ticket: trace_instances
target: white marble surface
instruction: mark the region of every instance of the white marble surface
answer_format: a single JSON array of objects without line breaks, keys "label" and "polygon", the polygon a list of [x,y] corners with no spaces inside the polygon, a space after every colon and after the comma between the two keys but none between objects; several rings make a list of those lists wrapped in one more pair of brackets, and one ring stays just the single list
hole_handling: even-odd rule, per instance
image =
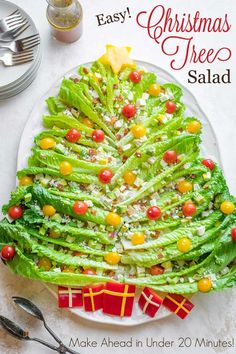
[{"label": "white marble surface", "polygon": [[[69,343],[71,336],[84,341],[87,337],[98,342],[98,346],[94,348],[76,348],[82,353],[100,353],[104,352],[127,353],[186,353],[234,353],[236,348],[197,348],[193,344],[191,348],[178,348],[178,337],[191,337],[194,343],[195,337],[210,339],[230,339],[234,337],[236,328],[235,311],[236,307],[235,290],[229,290],[221,293],[197,297],[195,310],[184,322],[173,316],[156,323],[147,324],[141,327],[127,328],[108,327],[87,322],[75,317],[65,310],[58,310],[54,299],[47,291],[42,284],[14,276],[5,267],[1,266],[0,313],[8,316],[31,330],[33,334],[47,337],[41,326],[37,321],[26,316],[20,311],[15,309],[11,302],[11,295],[18,295],[27,297],[35,301],[45,314],[49,324],[53,327],[65,342]],[[42,64],[36,79],[30,87],[18,96],[0,103],[0,160],[1,164],[0,181],[0,204],[7,202],[10,191],[14,188],[15,180],[17,149],[22,131],[28,115],[37,99],[47,91],[54,81],[71,68],[79,64],[97,58],[104,50],[104,45],[109,42],[119,45],[131,45],[133,49],[133,56],[138,59],[153,62],[169,71],[168,58],[161,54],[158,46],[148,39],[145,32],[136,26],[134,16],[122,25],[118,23],[111,25],[97,27],[95,15],[101,13],[107,14],[122,11],[129,5],[132,15],[148,7],[153,7],[158,1],[151,0],[147,2],[118,0],[114,1],[104,0],[83,0],[85,16],[84,23],[84,34],[79,42],[69,45],[64,45],[51,39],[45,15],[46,1],[18,0],[14,2],[22,7],[31,15],[39,30],[42,38],[43,56]],[[220,146],[224,169],[231,190],[235,195],[236,189],[234,178],[236,173],[235,156],[236,147],[235,132],[235,82],[230,85],[188,85],[197,98],[213,124]],[[226,12],[230,13],[231,19],[235,18],[236,4],[234,0],[200,0],[196,2],[169,0],[168,4],[182,11],[192,11],[200,10],[210,17],[213,8],[216,17]],[[52,352],[35,344],[20,342],[8,336],[0,328],[0,354],[46,354]],[[235,28],[229,35],[198,35],[198,45],[204,40],[205,46],[218,46],[226,43],[232,47],[235,42]],[[104,337],[109,337],[113,340],[127,340],[133,337],[134,343],[137,338],[144,342],[143,348],[108,348],[99,346]],[[174,342],[173,348],[148,348],[145,344],[145,340],[152,337],[156,340],[166,339]],[[184,70],[174,73],[181,82],[186,85],[187,70],[196,68],[190,65]],[[223,63],[212,66],[217,71],[222,71],[226,68],[231,68],[233,80],[235,72],[232,63]]]}]

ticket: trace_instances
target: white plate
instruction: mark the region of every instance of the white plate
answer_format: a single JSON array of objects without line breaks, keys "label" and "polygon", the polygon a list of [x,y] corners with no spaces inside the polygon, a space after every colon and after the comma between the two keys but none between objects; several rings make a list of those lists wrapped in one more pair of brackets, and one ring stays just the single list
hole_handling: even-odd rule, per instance
[{"label": "white plate", "polygon": [[0,94],[2,95],[7,94],[7,93],[17,89],[20,85],[23,85],[25,81],[27,81],[29,77],[37,73],[39,67],[41,62],[42,54],[41,49],[40,49],[34,61],[34,65],[18,80],[11,83],[13,84],[5,86],[3,87],[5,88],[0,88]]},{"label": "white plate", "polygon": [[[204,157],[212,158],[220,164],[221,162],[217,140],[211,124],[206,115],[200,107],[197,101],[190,91],[181,84],[171,75],[163,69],[152,64],[136,60],[137,64],[142,67],[144,67],[149,71],[157,73],[158,81],[162,84],[168,82],[176,83],[182,87],[184,95],[183,100],[186,105],[186,115],[198,117],[201,121],[203,126],[203,142],[201,149]],[[17,164],[17,169],[19,170],[25,168],[27,164],[27,160],[30,155],[33,144],[34,136],[43,130],[42,119],[42,115],[47,114],[45,100],[47,97],[57,95],[62,79],[62,77],[54,83],[47,93],[36,102],[23,131],[19,146]],[[78,316],[91,321],[106,324],[124,326],[133,326],[161,319],[172,314],[162,306],[158,312],[156,317],[152,318],[142,313],[138,306],[137,301],[135,301],[133,313],[131,317],[124,317],[124,318],[108,316],[103,314],[102,311],[97,311],[93,313],[87,312],[80,308],[68,309]],[[46,286],[51,293],[57,298],[57,286],[47,284]],[[71,76],[77,72],[77,67],[64,74],[67,77]],[[88,66],[92,63],[87,63],[83,66]]]},{"label": "white plate", "polygon": [[[0,65],[0,88],[1,92],[11,88],[13,86],[20,80],[24,79],[24,76],[34,68],[35,63],[36,59],[38,59],[40,51],[40,45],[33,48],[34,52],[34,57],[35,57],[34,61],[24,64],[11,67],[4,67],[2,63]],[[19,36],[19,39],[38,33],[37,29],[33,21],[27,13],[22,9],[18,6],[10,2],[4,0],[0,0],[0,7],[1,19],[7,16],[13,12],[17,9],[19,9],[23,16],[23,17],[27,18],[28,22],[30,26]]]},{"label": "white plate", "polygon": [[18,94],[25,89],[30,85],[37,75],[37,72],[39,68],[41,61],[41,56],[40,56],[37,61],[33,71],[27,75],[24,79],[12,88],[9,89],[4,92],[0,92],[0,100],[4,100]]}]

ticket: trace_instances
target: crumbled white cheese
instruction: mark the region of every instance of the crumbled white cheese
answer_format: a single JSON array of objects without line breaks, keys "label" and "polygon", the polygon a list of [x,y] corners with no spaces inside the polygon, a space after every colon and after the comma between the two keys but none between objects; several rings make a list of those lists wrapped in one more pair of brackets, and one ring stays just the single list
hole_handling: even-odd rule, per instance
[{"label": "crumbled white cheese", "polygon": [[192,163],[187,163],[183,165],[184,169],[186,169],[190,168],[191,164]]},{"label": "crumbled white cheese", "polygon": [[145,268],[143,267],[138,267],[137,265],[137,273],[138,275],[146,273],[145,272]]},{"label": "crumbled white cheese", "polygon": [[131,144],[130,143],[123,146],[123,151],[126,151],[130,149],[131,148]]},{"label": "crumbled white cheese", "polygon": [[163,160],[161,160],[160,164],[162,167],[166,167],[168,164]]},{"label": "crumbled white cheese", "polygon": [[205,233],[205,226],[200,226],[197,228],[197,232],[198,236],[203,236]]},{"label": "crumbled white cheese", "polygon": [[54,268],[53,271],[57,273],[60,273],[61,271],[61,269],[59,268]]},{"label": "crumbled white cheese", "polygon": [[211,273],[213,274],[209,274],[205,275],[205,277],[211,279],[212,281],[213,282],[217,280],[215,279],[217,279],[215,274]]},{"label": "crumbled white cheese", "polygon": [[150,164],[154,164],[156,160],[157,159],[153,156],[154,157],[150,157],[148,160],[148,161]]},{"label": "crumbled white cheese", "polygon": [[138,99],[136,103],[137,106],[140,107],[138,106],[144,107],[146,104],[146,100],[145,100],[141,98],[142,99]]},{"label": "crumbled white cheese", "polygon": [[108,122],[112,121],[110,120],[112,119],[108,116],[104,115],[104,120]]},{"label": "crumbled white cheese", "polygon": [[144,184],[144,181],[142,179],[138,178],[137,177],[134,183],[135,186],[138,187]]},{"label": "crumbled white cheese", "polygon": [[168,100],[168,95],[166,93],[162,93],[162,91],[159,96],[160,97],[160,101],[163,102]]},{"label": "crumbled white cheese", "polygon": [[189,283],[194,283],[195,281],[192,277],[188,277]]},{"label": "crumbled white cheese", "polygon": [[100,97],[99,96],[98,93],[94,90],[90,90],[90,93],[92,97],[96,99]]},{"label": "crumbled white cheese", "polygon": [[119,128],[122,127],[122,123],[123,124],[121,120],[117,120],[114,125],[115,128]]},{"label": "crumbled white cheese", "polygon": [[126,188],[125,184],[124,186],[123,184],[120,188],[120,191],[123,192]]},{"label": "crumbled white cheese", "polygon": [[200,185],[198,183],[194,183],[193,187],[194,191],[197,191],[201,189]]},{"label": "crumbled white cheese", "polygon": [[118,89],[114,90],[114,92],[115,96],[119,96],[120,95],[120,91],[121,90]]},{"label": "crumbled white cheese", "polygon": [[174,98],[174,96],[171,89],[169,88],[167,88],[166,91],[166,95],[168,95],[168,99],[173,100]]},{"label": "crumbled white cheese", "polygon": [[203,178],[204,180],[208,180],[211,179],[211,174],[212,173],[208,172],[203,174]]},{"label": "crumbled white cheese", "polygon": [[94,206],[93,205],[93,202],[90,200],[84,200],[85,203],[90,207]]},{"label": "crumbled white cheese", "polygon": [[149,98],[149,94],[147,93],[143,93],[142,98],[143,100],[147,100]]},{"label": "crumbled white cheese", "polygon": [[131,102],[133,100],[134,96],[133,97],[133,93],[131,90],[128,95],[128,98]]},{"label": "crumbled white cheese", "polygon": [[211,202],[210,201],[208,208],[211,210],[212,209],[214,204]]},{"label": "crumbled white cheese", "polygon": [[228,273],[229,271],[229,267],[226,266],[223,270],[222,268],[221,274],[224,275]]},{"label": "crumbled white cheese", "polygon": [[95,76],[99,79],[103,78],[102,77],[100,73],[95,72]]},{"label": "crumbled white cheese", "polygon": [[174,116],[172,114],[168,113],[166,113],[165,116],[167,119],[168,120],[172,118]]}]

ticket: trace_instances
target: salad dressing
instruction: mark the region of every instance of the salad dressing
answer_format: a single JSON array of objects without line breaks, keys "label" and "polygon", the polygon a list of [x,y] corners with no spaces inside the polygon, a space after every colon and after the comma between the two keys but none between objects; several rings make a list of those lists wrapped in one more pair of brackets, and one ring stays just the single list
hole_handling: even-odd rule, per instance
[{"label": "salad dressing", "polygon": [[77,41],[81,37],[82,33],[82,21],[83,13],[81,5],[78,0],[47,0],[48,4],[47,11],[47,18],[49,23],[51,27],[53,37],[62,42],[67,43],[71,43]]}]

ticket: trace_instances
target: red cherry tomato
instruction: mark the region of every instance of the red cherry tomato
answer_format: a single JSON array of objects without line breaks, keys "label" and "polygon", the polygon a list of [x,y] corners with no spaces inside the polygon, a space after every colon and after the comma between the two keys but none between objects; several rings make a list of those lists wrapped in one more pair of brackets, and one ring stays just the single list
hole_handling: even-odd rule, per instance
[{"label": "red cherry tomato", "polygon": [[166,163],[171,164],[175,163],[176,161],[177,163],[177,155],[176,151],[172,150],[169,150],[168,152],[167,150],[163,156],[163,159]]},{"label": "red cherry tomato", "polygon": [[130,80],[134,83],[139,83],[141,81],[142,77],[141,73],[136,71],[132,72],[131,72],[129,76]]},{"label": "red cherry tomato", "polygon": [[102,169],[104,170],[101,170],[98,176],[100,181],[105,184],[106,184],[110,183],[111,179],[112,179],[113,175],[112,171],[107,169]]},{"label": "red cherry tomato", "polygon": [[76,143],[81,137],[81,134],[77,129],[73,128],[69,130],[66,135],[66,139],[70,142],[72,143]]},{"label": "red cherry tomato", "polygon": [[90,275],[96,275],[96,271],[95,271],[91,269],[87,269],[83,271],[83,274]]},{"label": "red cherry tomato", "polygon": [[101,142],[105,139],[105,135],[103,131],[101,130],[94,130],[92,134],[92,139],[96,142]]},{"label": "red cherry tomato", "polygon": [[146,213],[147,217],[151,220],[155,220],[159,218],[160,218],[161,214],[161,212],[160,208],[156,206],[151,206],[153,207],[149,207]]},{"label": "red cherry tomato", "polygon": [[213,170],[215,165],[213,161],[210,159],[206,159],[202,161],[202,164],[211,170]]},{"label": "red cherry tomato", "polygon": [[194,203],[190,202],[186,202],[183,206],[182,209],[184,216],[191,216],[195,214],[196,212],[196,207]]},{"label": "red cherry tomato", "polygon": [[1,253],[1,258],[6,261],[9,261],[13,259],[16,252],[15,253],[15,248],[9,245],[7,245],[3,247]]},{"label": "red cherry tomato", "polygon": [[128,104],[124,106],[122,110],[123,115],[128,119],[130,119],[135,116],[136,112],[136,108],[135,106],[131,104]]},{"label": "red cherry tomato", "polygon": [[171,101],[167,101],[166,104],[166,112],[169,114],[171,114],[175,112],[176,108],[176,107],[175,103]]},{"label": "red cherry tomato", "polygon": [[74,213],[78,215],[82,215],[86,213],[88,209],[88,205],[84,202],[80,201],[76,201],[73,206],[73,209]]},{"label": "red cherry tomato", "polygon": [[15,205],[16,206],[11,206],[8,210],[8,214],[11,218],[15,220],[21,218],[23,215],[23,208],[21,206],[17,206]]},{"label": "red cherry tomato", "polygon": [[234,228],[232,228],[231,231],[231,236],[233,241],[236,242],[236,227]]}]

